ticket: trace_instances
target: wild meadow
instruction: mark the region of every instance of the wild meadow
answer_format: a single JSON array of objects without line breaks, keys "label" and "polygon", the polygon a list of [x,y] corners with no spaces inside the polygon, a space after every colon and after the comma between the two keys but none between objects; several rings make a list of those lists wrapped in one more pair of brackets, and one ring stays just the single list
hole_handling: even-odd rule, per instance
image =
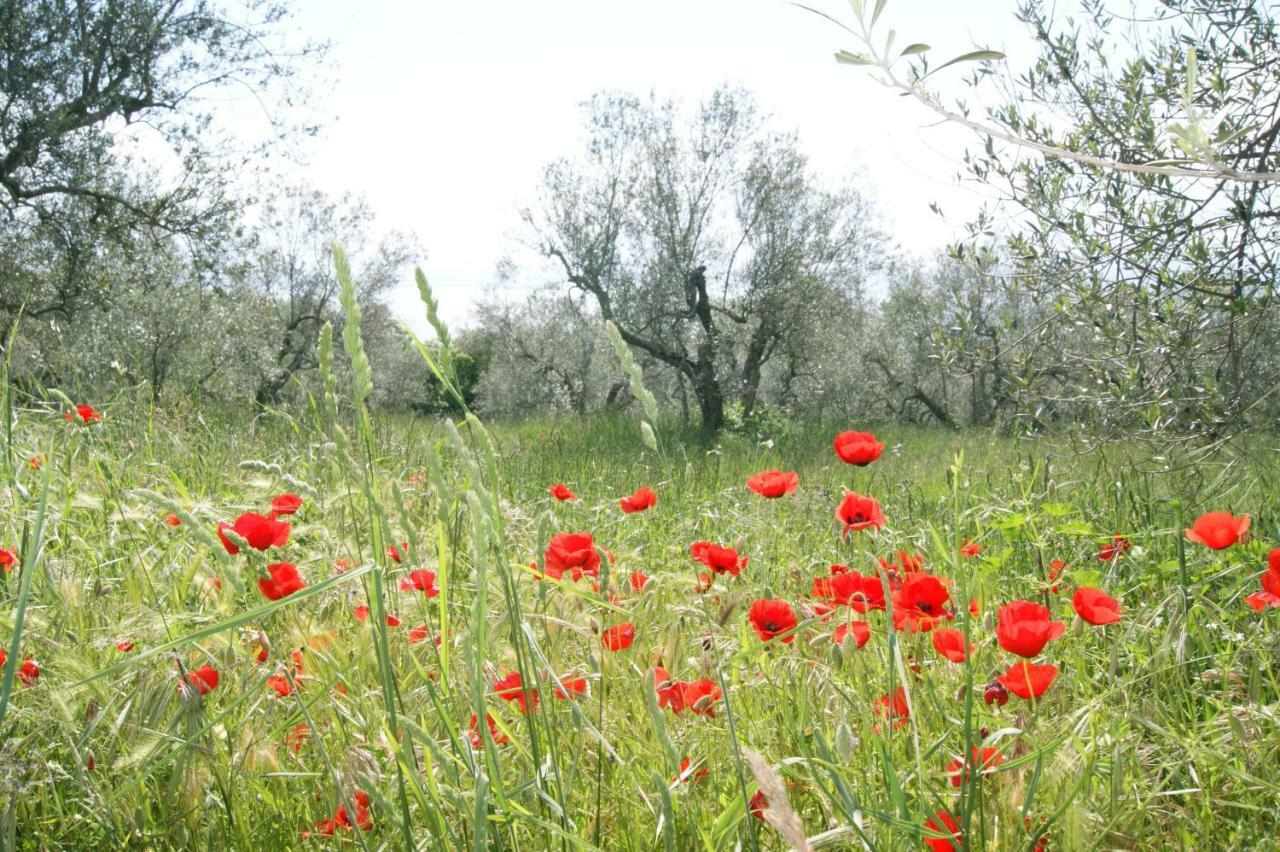
[{"label": "wild meadow", "polygon": [[[1267,554],[1279,542],[1274,442],[1261,438],[1214,451],[1007,437],[894,425],[776,421],[766,434],[724,433],[710,442],[675,421],[612,417],[486,426],[474,417],[441,420],[370,414],[357,324],[342,335],[352,375],[332,373],[333,334],[321,337],[324,389],[305,408],[248,419],[132,398],[86,399],[7,388],[2,529],[4,676],[0,693],[0,847],[20,849],[132,848],[889,849],[1273,848],[1277,838],[1280,574]],[[428,364],[448,382],[448,366],[424,348]]]}]

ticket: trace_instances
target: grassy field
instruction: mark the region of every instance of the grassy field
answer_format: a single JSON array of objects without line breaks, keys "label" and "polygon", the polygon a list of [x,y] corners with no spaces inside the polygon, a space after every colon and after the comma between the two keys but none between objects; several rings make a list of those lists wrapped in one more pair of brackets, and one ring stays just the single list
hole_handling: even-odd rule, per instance
[{"label": "grassy field", "polygon": [[[57,401],[13,400],[0,539],[19,559],[0,579],[0,643],[10,658],[0,694],[0,847],[7,848],[472,848],[770,849],[797,846],[886,849],[953,848],[924,827],[944,810],[965,837],[965,848],[1277,848],[1280,789],[1280,611],[1245,606],[1279,534],[1272,443],[1200,457],[1159,457],[1137,444],[1077,453],[1070,444],[880,426],[884,455],[866,467],[847,466],[831,450],[834,433],[860,424],[786,424],[766,436],[726,435],[712,446],[670,424],[648,450],[633,419],[494,427],[340,414],[334,393],[300,413],[233,422],[184,408],[150,410],[126,400],[101,401],[102,420],[67,422]],[[925,572],[949,580],[946,628],[962,631],[975,646],[963,665],[944,660],[925,631],[893,631],[886,611],[856,612],[813,597],[835,562],[889,582],[876,561],[902,551],[922,557]],[[1045,604],[1066,629],[1035,658],[1060,670],[1040,699],[987,704],[990,682],[1017,660],[996,642],[997,609],[1016,598]],[[215,531],[285,492],[302,497],[285,544],[230,555]],[[599,556],[599,577],[538,579],[547,546],[558,532],[591,532]],[[1182,531],[1202,511],[1250,513],[1252,540],[1216,552],[1186,540]],[[888,523],[844,537],[834,513],[847,488],[879,499]],[[1119,623],[1093,627],[1076,618],[1070,601],[1077,586],[1099,586],[1124,606]],[[705,539],[749,556],[739,576],[717,575],[707,590],[689,546]],[[748,614],[757,599],[787,600],[799,621],[793,632],[762,642]],[[775,500],[751,493],[746,478],[771,468],[798,472],[799,489]],[[258,586],[266,564],[293,563],[306,587],[273,601]],[[978,745],[999,751],[987,772],[950,780],[947,763]],[[653,509],[626,515],[617,501],[643,485],[657,493]],[[608,651],[600,631],[628,623],[635,629],[631,647]],[[870,624],[865,646],[831,637],[852,618]],[[1119,532],[1133,547],[1107,562],[1097,554]],[[547,490],[561,481],[580,498],[560,503]],[[687,701],[675,682],[707,682]],[[1047,578],[1052,560],[1066,562],[1056,585]]]}]

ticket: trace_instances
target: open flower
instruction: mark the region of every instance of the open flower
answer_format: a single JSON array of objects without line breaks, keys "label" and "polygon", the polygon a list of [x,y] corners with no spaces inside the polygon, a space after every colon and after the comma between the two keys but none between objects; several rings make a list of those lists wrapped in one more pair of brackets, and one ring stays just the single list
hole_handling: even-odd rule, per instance
[{"label": "open flower", "polygon": [[1000,646],[1007,651],[1029,659],[1037,656],[1048,642],[1062,635],[1065,629],[1065,623],[1052,621],[1048,608],[1028,601],[1016,600],[1000,608],[997,615],[997,636]]},{"label": "open flower", "polygon": [[608,650],[615,652],[627,649],[632,645],[634,640],[635,628],[633,623],[627,622],[606,628],[601,634],[602,643]]},{"label": "open flower", "polygon": [[843,501],[837,508],[835,516],[844,526],[843,533],[846,537],[850,531],[859,531],[871,528],[880,530],[885,524],[885,516],[880,505],[874,498],[863,496],[851,491],[846,491]]},{"label": "open flower", "polygon": [[219,672],[210,665],[207,664],[186,673],[186,682],[200,695],[204,696],[219,686]]},{"label": "open flower", "polygon": [[619,504],[622,511],[628,514],[642,512],[656,505],[656,493],[648,487],[640,487],[633,494],[619,499]]},{"label": "open flower", "polygon": [[538,690],[533,687],[525,688],[520,672],[512,672],[504,677],[494,681],[493,687],[497,696],[506,701],[515,701],[522,714],[527,714],[530,709],[537,709],[539,701]]},{"label": "open flower", "polygon": [[271,517],[251,512],[240,515],[233,524],[219,524],[217,532],[222,544],[229,554],[236,555],[241,549],[226,537],[225,531],[230,530],[245,540],[251,548],[261,551],[274,547],[283,547],[288,541],[291,528],[290,524],[278,521]]},{"label": "open flower", "polygon": [[959,664],[963,663],[974,650],[972,643],[966,647],[963,631],[948,628],[935,630],[932,635],[932,643],[935,650],[943,657],[951,662]]},{"label": "open flower", "polygon": [[763,497],[771,499],[779,498],[794,491],[798,488],[798,475],[793,471],[785,472],[775,469],[758,473],[748,478],[747,486],[750,490]]},{"label": "open flower", "polygon": [[692,544],[690,550],[693,559],[700,562],[713,571],[718,574],[728,573],[735,576],[739,575],[741,570],[747,565],[749,557],[744,555],[740,556],[734,548],[721,546],[708,541],[699,541]]},{"label": "open flower", "polygon": [[836,435],[833,442],[834,451],[841,460],[851,465],[864,466],[878,459],[883,451],[884,444],[876,439],[875,435],[869,432],[845,431]]},{"label": "open flower", "polygon": [[1103,546],[1099,549],[1098,556],[1098,560],[1109,562],[1117,559],[1129,551],[1132,546],[1131,542],[1121,534],[1115,533],[1111,542]]},{"label": "open flower", "polygon": [[259,590],[264,597],[270,600],[278,600],[306,588],[306,584],[300,576],[297,567],[291,563],[281,562],[267,566],[269,577],[258,577]]},{"label": "open flower", "polygon": [[980,776],[988,775],[1003,762],[1003,757],[998,748],[990,747],[981,747],[974,745],[971,751],[971,758],[968,764],[959,756],[952,759],[946,767],[946,773],[951,787],[960,787],[970,779],[970,767],[979,767]]},{"label": "open flower", "polygon": [[1006,673],[997,677],[996,681],[1009,692],[1025,700],[1029,700],[1034,697],[1039,698],[1052,685],[1059,671],[1055,664],[1037,665],[1024,661],[1020,661],[1010,666]]},{"label": "open flower", "polygon": [[832,643],[844,646],[847,636],[852,636],[855,648],[860,649],[869,641],[871,634],[871,628],[869,622],[854,620],[838,626],[832,636]]},{"label": "open flower", "polygon": [[915,632],[926,632],[931,630],[944,618],[949,619],[954,618],[947,606],[949,599],[949,590],[945,581],[932,575],[921,572],[914,572],[906,576],[900,586],[892,594],[894,629]]},{"label": "open flower", "polygon": [[284,493],[273,498],[270,505],[270,511],[272,516],[291,515],[297,512],[301,507],[303,503],[302,498],[295,494],[291,493]]},{"label": "open flower", "polygon": [[1097,588],[1082,586],[1075,593],[1072,601],[1074,609],[1079,617],[1090,624],[1099,626],[1114,623],[1121,620],[1121,608],[1119,602]]},{"label": "open flower", "polygon": [[600,557],[590,533],[557,533],[550,541],[544,553],[544,568],[546,575],[560,581],[567,571],[575,582],[585,576],[597,577],[599,573]]},{"label": "open flower", "polygon": [[65,412],[65,419],[70,422],[77,422],[84,425],[103,419],[101,413],[97,411],[90,405],[81,403],[74,406],[74,410]]},{"label": "open flower", "polygon": [[1244,539],[1246,533],[1250,525],[1250,515],[1233,516],[1229,511],[1215,511],[1203,514],[1197,518],[1192,527],[1184,531],[1188,541],[1205,545],[1214,550],[1223,550]]},{"label": "open flower", "polygon": [[401,591],[421,591],[429,598],[438,596],[439,590],[435,584],[436,574],[428,570],[413,570],[399,583]]},{"label": "open flower", "polygon": [[573,492],[563,483],[556,483],[548,488],[549,493],[558,501],[566,502],[569,501],[574,501],[578,499],[577,495]]},{"label": "open flower", "polygon": [[782,639],[783,643],[790,644],[794,638],[792,632],[798,623],[795,612],[786,601],[778,599],[762,599],[754,602],[749,611],[748,615],[753,627],[761,639],[767,642],[775,637],[787,634]]}]

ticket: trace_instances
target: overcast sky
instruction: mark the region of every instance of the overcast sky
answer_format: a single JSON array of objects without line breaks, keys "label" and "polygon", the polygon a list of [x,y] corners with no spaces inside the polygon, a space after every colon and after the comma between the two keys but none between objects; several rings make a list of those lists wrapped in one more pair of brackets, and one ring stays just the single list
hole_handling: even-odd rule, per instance
[{"label": "overcast sky", "polygon": [[[833,24],[781,0],[651,0],[645,4],[589,0],[402,2],[391,0],[307,0],[297,5],[295,24],[304,34],[332,42],[329,71],[335,84],[315,93],[312,107],[330,117],[318,138],[308,142],[300,177],[327,192],[359,192],[370,202],[382,226],[415,232],[426,250],[423,266],[451,323],[466,322],[473,299],[494,280],[495,261],[512,250],[522,232],[517,210],[533,198],[544,163],[577,148],[581,130],[580,102],[599,89],[617,89],[696,101],[724,81],[751,89],[779,127],[798,130],[802,146],[820,173],[842,176],[860,168],[892,234],[910,251],[926,255],[952,238],[983,200],[979,188],[958,180],[964,148],[977,142],[966,130],[938,125],[924,108],[873,83],[863,70],[835,64],[833,50],[857,45]],[[935,63],[978,45],[1007,51],[1014,68],[1027,64],[1030,46],[1014,16],[1015,0],[890,0],[880,25],[897,29],[899,45],[921,40],[934,46]],[[410,276],[391,298],[394,309],[419,329],[424,325]],[[847,20],[850,7],[842,0],[817,1],[816,6]],[[547,277],[523,266],[516,283],[528,286]],[[929,211],[930,202],[938,202],[946,218]]]}]

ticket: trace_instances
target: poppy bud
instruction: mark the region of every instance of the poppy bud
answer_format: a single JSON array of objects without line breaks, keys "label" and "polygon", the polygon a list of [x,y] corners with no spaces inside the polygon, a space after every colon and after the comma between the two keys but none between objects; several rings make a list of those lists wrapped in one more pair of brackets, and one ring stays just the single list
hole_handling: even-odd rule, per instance
[{"label": "poppy bud", "polygon": [[1004,686],[997,681],[993,681],[986,686],[984,693],[984,700],[987,705],[992,705],[1003,706],[1009,701],[1009,696],[1007,691]]},{"label": "poppy bud", "polygon": [[842,723],[837,727],[835,745],[837,755],[842,762],[847,763],[851,762],[857,745],[857,741],[850,729],[846,724]]}]

